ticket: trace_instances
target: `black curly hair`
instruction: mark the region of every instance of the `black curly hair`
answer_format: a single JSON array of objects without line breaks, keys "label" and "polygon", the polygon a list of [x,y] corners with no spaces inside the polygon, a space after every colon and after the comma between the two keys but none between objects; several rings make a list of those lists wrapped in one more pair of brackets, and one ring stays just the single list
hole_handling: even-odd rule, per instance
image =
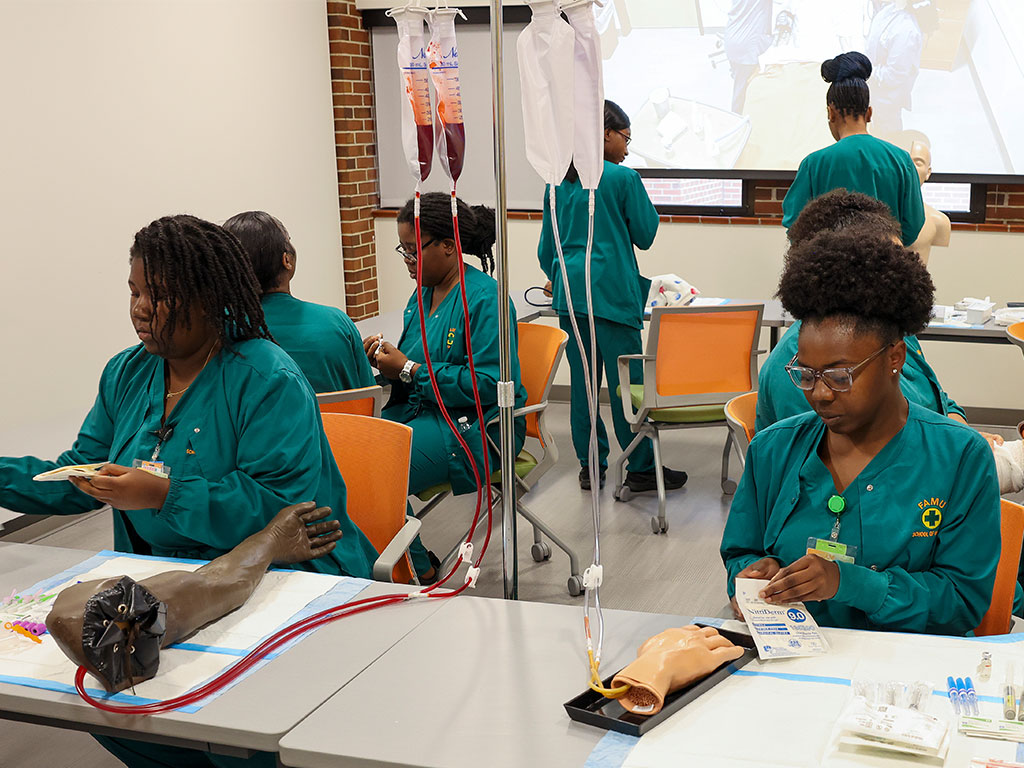
[{"label": "black curly hair", "polygon": [[275,287],[284,269],[282,257],[285,252],[295,258],[296,253],[288,232],[280,220],[264,211],[248,211],[234,215],[224,222],[223,227],[238,239],[249,258],[262,292],[266,293]]},{"label": "black curly hair", "polygon": [[850,326],[858,333],[873,333],[884,343],[892,343],[922,330],[930,320],[935,287],[927,269],[916,254],[891,240],[853,226],[840,232],[825,231],[790,249],[786,259],[777,294],[786,310],[797,319],[818,322],[827,319],[838,320]]},{"label": "black curly hair", "polygon": [[[495,265],[492,249],[496,239],[496,228],[495,213],[493,209],[483,205],[470,206],[457,198],[460,240],[464,254],[479,256],[484,271],[492,275]],[[451,198],[449,194],[435,192],[422,194],[420,209],[421,230],[424,242],[431,238],[438,239],[454,239],[454,228],[451,210]],[[410,199],[398,213],[397,222],[412,224],[415,218],[415,199]]]},{"label": "black curly hair", "polygon": [[824,231],[840,231],[852,226],[872,230],[879,235],[899,240],[902,235],[901,225],[893,218],[890,207],[883,202],[862,193],[850,192],[844,188],[838,188],[811,200],[803,209],[787,233],[791,245],[795,246]]},{"label": "black curly hair", "polygon": [[872,64],[866,55],[858,52],[846,52],[822,63],[820,72],[823,79],[830,84],[826,97],[826,103],[836,108],[842,116],[859,117],[865,115],[870,105],[870,91],[867,82],[872,72]]},{"label": "black curly hair", "polygon": [[142,259],[147,290],[155,303],[162,300],[167,308],[167,321],[163,331],[168,337],[181,322],[183,328],[191,328],[192,318],[186,309],[197,302],[207,320],[213,326],[224,349],[240,341],[256,338],[273,340],[265,321],[260,299],[260,289],[248,259],[239,241],[222,227],[194,216],[184,214],[157,219],[136,233],[130,252],[131,257]]}]

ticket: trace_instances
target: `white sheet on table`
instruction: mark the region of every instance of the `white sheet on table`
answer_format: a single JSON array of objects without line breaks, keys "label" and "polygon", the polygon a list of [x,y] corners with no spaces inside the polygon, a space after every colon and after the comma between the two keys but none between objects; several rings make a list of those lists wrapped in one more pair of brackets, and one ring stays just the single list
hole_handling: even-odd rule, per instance
[{"label": "white sheet on table", "polygon": [[[920,765],[930,763],[880,753],[835,751],[831,746],[834,725],[852,692],[848,685],[740,674],[730,677],[641,738],[624,763],[622,768],[665,768],[682,765],[713,766],[724,768],[789,768]],[[1024,643],[991,643],[979,640],[824,629],[832,650],[825,656],[750,663],[743,671],[824,677],[933,682],[935,690],[944,689],[946,676],[973,677],[979,696],[998,696],[1008,662],[1024,671]],[[968,737],[956,733],[945,765],[964,766],[972,756],[1014,760],[1017,744]],[[993,653],[993,672],[988,684],[977,680],[975,673],[982,649]],[[933,695],[925,710],[934,715],[950,717],[952,728],[952,710],[947,698]],[[982,701],[981,714],[995,714],[998,704]]]}]

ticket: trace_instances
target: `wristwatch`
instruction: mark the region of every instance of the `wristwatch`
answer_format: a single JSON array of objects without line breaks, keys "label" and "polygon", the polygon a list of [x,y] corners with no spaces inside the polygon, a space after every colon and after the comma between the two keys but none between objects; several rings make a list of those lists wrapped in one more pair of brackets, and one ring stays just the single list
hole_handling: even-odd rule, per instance
[{"label": "wristwatch", "polygon": [[408,359],[399,374],[399,378],[403,383],[410,384],[412,381],[412,369],[416,364],[412,359]]}]

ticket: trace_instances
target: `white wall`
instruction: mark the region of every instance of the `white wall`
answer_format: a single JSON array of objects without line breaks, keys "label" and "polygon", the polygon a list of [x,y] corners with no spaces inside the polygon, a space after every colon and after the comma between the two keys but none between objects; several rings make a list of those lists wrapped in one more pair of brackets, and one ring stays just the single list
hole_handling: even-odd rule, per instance
[{"label": "white wall", "polygon": [[0,292],[0,455],[31,453],[53,455],[69,444],[95,395],[99,373],[110,356],[136,341],[128,320],[127,261],[133,234],[158,216],[186,212],[219,222],[238,211],[260,207],[279,216],[290,230],[300,256],[295,292],[305,298],[344,306],[326,11],[323,0],[3,0],[0,27],[0,78],[4,112],[0,126],[0,207],[5,242]]},{"label": "white wall", "polygon": [[[776,290],[785,242],[784,230],[780,227],[715,224],[663,224],[651,251],[639,254],[641,269],[647,275],[675,272],[698,286],[704,295],[754,299],[769,298]],[[965,296],[991,296],[994,301],[1024,300],[1024,240],[1020,234],[954,232],[950,248],[933,248],[929,264],[937,289],[936,302],[950,304]],[[925,353],[948,394],[964,406],[1023,409],[1024,403],[1024,359],[1017,347],[942,342],[924,342]],[[531,285],[542,285],[545,279],[536,262],[536,245],[540,229],[540,221],[510,221],[510,283],[513,290],[522,290]],[[403,308],[412,290],[402,263],[385,258],[378,266],[382,313]],[[396,240],[394,219],[377,219],[378,248]],[[562,370],[558,381],[568,382]]]}]

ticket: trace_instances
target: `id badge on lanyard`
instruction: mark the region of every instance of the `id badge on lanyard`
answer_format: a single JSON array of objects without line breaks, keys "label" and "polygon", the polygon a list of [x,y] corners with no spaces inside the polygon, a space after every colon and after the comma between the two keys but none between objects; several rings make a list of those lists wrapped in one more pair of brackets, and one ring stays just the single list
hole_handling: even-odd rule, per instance
[{"label": "id badge on lanyard", "polygon": [[132,463],[132,467],[145,471],[162,478],[169,478],[171,473],[171,468],[163,462],[158,460],[164,442],[170,438],[173,433],[173,427],[167,426],[157,431],[158,440],[149,461],[138,459],[134,459]]},{"label": "id badge on lanyard", "polygon": [[855,563],[858,550],[857,546],[844,544],[838,541],[842,515],[846,510],[846,499],[836,493],[828,499],[827,505],[829,512],[835,516],[835,521],[829,539],[822,539],[815,537],[808,537],[806,554],[814,555],[830,561],[846,562],[851,564]]}]

